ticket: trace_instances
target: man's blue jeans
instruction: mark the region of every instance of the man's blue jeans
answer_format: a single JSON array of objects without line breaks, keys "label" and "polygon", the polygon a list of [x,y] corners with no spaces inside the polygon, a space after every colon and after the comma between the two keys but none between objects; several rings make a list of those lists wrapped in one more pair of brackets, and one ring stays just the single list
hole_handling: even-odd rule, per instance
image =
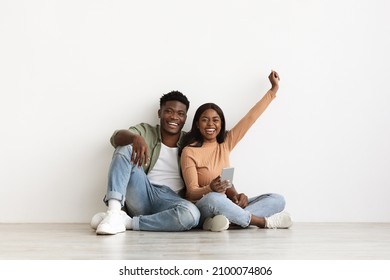
[{"label": "man's blue jeans", "polygon": [[188,230],[198,225],[200,214],[198,208],[192,203],[182,198],[167,186],[151,184],[148,179],[142,167],[137,167],[130,161],[132,150],[132,145],[116,147],[109,170],[107,193],[104,199],[106,205],[108,200],[113,199],[119,200],[122,204],[126,206],[127,213],[133,218],[133,230],[154,231],[183,231]]},{"label": "man's blue jeans", "polygon": [[248,199],[249,201],[248,205],[244,209],[234,203],[224,194],[213,192],[211,192],[201,198],[196,204],[200,211],[201,215],[200,222],[199,224],[202,225],[205,219],[209,217],[213,217],[220,214],[225,216],[231,223],[236,224],[242,227],[248,227],[250,223],[251,215],[254,215],[260,217],[268,217],[284,210],[285,205],[285,201],[284,197],[278,194],[265,194]]}]

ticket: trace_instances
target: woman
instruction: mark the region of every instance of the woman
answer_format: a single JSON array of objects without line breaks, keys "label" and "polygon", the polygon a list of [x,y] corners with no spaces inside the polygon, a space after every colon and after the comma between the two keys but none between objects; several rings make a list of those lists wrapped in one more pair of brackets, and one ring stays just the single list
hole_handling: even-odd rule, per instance
[{"label": "woman", "polygon": [[282,212],[285,206],[285,199],[279,194],[266,194],[251,198],[242,193],[238,193],[234,187],[227,181],[222,181],[220,176],[222,168],[229,167],[229,154],[242,138],[254,122],[258,119],[275,97],[279,87],[279,75],[273,70],[269,76],[272,87],[263,97],[230,131],[226,131],[223,111],[216,104],[210,103],[204,104],[198,108],[195,114],[191,130],[185,137],[181,157],[182,174],[186,185],[186,198],[194,202],[201,212],[200,224],[203,224],[203,229],[215,231],[220,231],[228,228],[230,223],[238,225],[244,228],[253,225],[263,228],[289,228],[292,224],[291,219],[288,213]]}]

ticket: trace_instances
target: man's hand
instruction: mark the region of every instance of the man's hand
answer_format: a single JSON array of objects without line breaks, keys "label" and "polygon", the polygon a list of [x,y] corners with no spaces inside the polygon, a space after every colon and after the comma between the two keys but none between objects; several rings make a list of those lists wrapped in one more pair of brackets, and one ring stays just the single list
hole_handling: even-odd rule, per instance
[{"label": "man's hand", "polygon": [[134,137],[132,145],[132,149],[131,162],[135,165],[140,167],[144,164],[147,165],[150,159],[148,153],[148,148],[146,143],[143,137],[138,135]]}]

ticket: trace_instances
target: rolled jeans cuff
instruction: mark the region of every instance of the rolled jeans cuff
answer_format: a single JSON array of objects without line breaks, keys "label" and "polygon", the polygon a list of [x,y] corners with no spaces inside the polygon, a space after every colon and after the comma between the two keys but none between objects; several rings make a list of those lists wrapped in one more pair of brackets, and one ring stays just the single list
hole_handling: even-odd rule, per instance
[{"label": "rolled jeans cuff", "polygon": [[139,220],[140,217],[138,216],[136,216],[132,218],[132,230],[136,231],[140,231]]},{"label": "rolled jeans cuff", "polygon": [[108,206],[108,201],[111,199],[115,199],[121,202],[121,206],[123,207],[125,202],[125,196],[118,192],[114,191],[108,191],[106,195],[103,200],[106,205]]}]

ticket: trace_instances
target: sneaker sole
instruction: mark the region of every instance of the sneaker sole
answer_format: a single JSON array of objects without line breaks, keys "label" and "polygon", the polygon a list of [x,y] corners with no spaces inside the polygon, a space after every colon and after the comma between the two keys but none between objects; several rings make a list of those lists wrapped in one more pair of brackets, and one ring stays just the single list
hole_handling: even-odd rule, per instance
[{"label": "sneaker sole", "polygon": [[[105,212],[102,212],[95,214],[91,220],[90,224],[91,228],[95,230],[96,231],[98,227],[103,220],[106,216],[106,214]],[[126,212],[122,211],[121,210],[121,215],[123,215],[126,229],[131,229],[131,219],[127,214]]]},{"label": "sneaker sole", "polygon": [[117,228],[115,229],[111,227],[106,227],[103,225],[99,225],[99,226],[96,231],[96,234],[99,235],[113,235],[123,232],[127,231],[126,230],[126,228],[124,227]]}]

